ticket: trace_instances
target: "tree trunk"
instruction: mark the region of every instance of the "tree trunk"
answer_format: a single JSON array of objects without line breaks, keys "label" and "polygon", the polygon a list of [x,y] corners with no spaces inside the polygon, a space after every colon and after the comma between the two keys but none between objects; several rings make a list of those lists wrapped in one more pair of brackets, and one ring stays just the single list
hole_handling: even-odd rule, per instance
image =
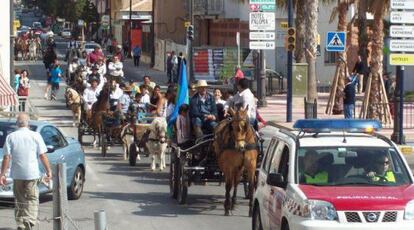
[{"label": "tree trunk", "polygon": [[[343,114],[343,98],[342,93],[345,87],[345,82],[347,75],[348,77],[347,60],[347,53],[345,52],[339,52],[338,51],[339,59],[343,61],[337,61],[337,68],[339,68],[339,74],[338,87],[337,87],[334,101],[333,114]],[[338,25],[337,27],[338,31],[347,31],[347,27],[348,23],[347,21],[348,7],[348,2],[339,2],[338,5]]]},{"label": "tree trunk", "polygon": [[305,52],[304,48],[305,40],[305,15],[306,1],[304,0],[297,0],[296,5],[296,17],[295,21],[296,33],[296,47],[294,55],[296,63],[304,63],[305,61]]},{"label": "tree trunk", "polygon": [[[358,24],[359,37],[358,42],[359,46],[359,50],[358,54],[360,55],[365,68],[369,67],[368,66],[368,43],[369,41],[367,31],[366,13],[367,11],[367,1],[365,0],[359,0],[358,7],[358,20],[359,26]],[[364,76],[367,77],[369,76]]]},{"label": "tree trunk", "polygon": [[306,6],[306,10],[305,14],[306,22],[305,34],[307,35],[305,39],[305,47],[307,48],[306,57],[308,65],[308,85],[307,100],[312,103],[317,97],[317,90],[316,67],[316,62],[317,40],[318,32],[317,28],[318,20],[318,6],[319,0],[309,0]]},{"label": "tree trunk", "polygon": [[374,119],[383,120],[384,112],[381,105],[381,89],[383,78],[382,80],[383,63],[384,29],[383,18],[384,10],[382,7],[378,7],[378,8],[374,13],[374,19],[372,43],[372,47],[371,64],[370,62],[371,70],[371,74],[372,80],[367,114],[367,118]]}]

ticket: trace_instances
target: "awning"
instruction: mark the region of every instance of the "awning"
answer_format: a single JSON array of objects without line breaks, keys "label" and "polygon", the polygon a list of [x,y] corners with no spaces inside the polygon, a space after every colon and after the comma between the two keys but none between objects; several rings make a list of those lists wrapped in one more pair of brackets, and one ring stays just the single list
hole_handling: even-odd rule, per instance
[{"label": "awning", "polygon": [[6,81],[0,73],[0,106],[9,106],[16,105],[18,104],[17,99],[17,95],[13,89],[11,87]]}]

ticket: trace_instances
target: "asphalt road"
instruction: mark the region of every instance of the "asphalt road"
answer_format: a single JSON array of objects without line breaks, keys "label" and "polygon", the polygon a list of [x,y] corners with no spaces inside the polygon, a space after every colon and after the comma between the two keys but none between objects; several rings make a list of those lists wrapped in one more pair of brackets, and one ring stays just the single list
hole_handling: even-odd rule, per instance
[{"label": "asphalt road", "polygon": [[[84,147],[86,154],[86,183],[82,197],[76,201],[69,201],[68,212],[67,216],[72,220],[68,222],[69,229],[94,229],[94,210],[105,210],[109,229],[178,229],[182,230],[191,229],[233,229],[237,230],[250,229],[250,219],[248,215],[248,201],[242,198],[243,194],[239,193],[239,203],[232,216],[228,217],[223,216],[224,186],[220,186],[216,183],[189,187],[188,204],[180,205],[173,199],[169,197],[168,174],[168,168],[163,172],[152,172],[149,168],[149,159],[144,157],[135,167],[129,166],[128,162],[122,159],[122,150],[118,147],[111,148],[106,158],[101,157],[99,149],[94,149],[87,143]],[[30,70],[32,87],[30,93],[31,101],[36,107],[41,119],[50,121],[59,126],[65,135],[77,137],[77,130],[71,126],[71,114],[65,107],[63,96],[64,86],[60,90],[57,101],[48,101],[42,98],[45,85],[45,73],[42,63],[38,62],[22,62],[16,63],[16,67]],[[40,205],[39,226],[35,229],[52,229],[51,217],[53,213],[52,204],[52,195],[44,195]],[[16,228],[13,217],[13,206],[6,201],[0,204],[0,229]],[[139,78],[143,76],[136,76],[134,67],[126,66],[126,77],[131,73],[135,74],[134,78]],[[65,45],[62,41],[58,39],[58,49],[62,55]],[[240,186],[239,191],[243,191]],[[91,141],[90,137],[87,141]]]}]

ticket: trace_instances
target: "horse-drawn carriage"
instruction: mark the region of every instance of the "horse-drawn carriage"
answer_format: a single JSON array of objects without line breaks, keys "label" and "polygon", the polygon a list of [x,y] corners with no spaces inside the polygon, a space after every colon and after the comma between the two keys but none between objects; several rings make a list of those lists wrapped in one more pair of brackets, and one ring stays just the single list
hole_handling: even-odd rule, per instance
[{"label": "horse-drawn carriage", "polygon": [[[169,180],[171,197],[175,198],[181,204],[186,203],[188,191],[188,187],[194,184],[203,184],[207,182],[217,182],[221,184],[224,180],[226,185],[226,191],[225,214],[228,215],[230,210],[233,210],[234,206],[239,182],[243,182],[245,195],[246,198],[250,199],[250,208],[256,179],[256,169],[260,164],[263,151],[263,141],[246,121],[246,113],[244,110],[232,111],[232,118],[221,122],[219,125],[222,128],[216,128],[214,133],[206,135],[196,140],[190,148],[182,149],[175,145],[171,145],[170,160],[170,175]],[[233,196],[230,201],[230,191],[233,187]],[[240,129],[234,127],[243,127]]]}]

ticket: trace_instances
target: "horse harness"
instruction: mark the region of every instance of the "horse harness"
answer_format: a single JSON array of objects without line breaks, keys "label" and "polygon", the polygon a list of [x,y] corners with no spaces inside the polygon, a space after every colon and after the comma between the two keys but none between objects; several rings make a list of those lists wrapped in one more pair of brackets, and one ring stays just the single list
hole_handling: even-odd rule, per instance
[{"label": "horse harness", "polygon": [[[234,138],[231,136],[229,140],[226,144],[224,144],[222,148],[223,150],[228,149],[236,150],[235,147],[235,142]],[[257,148],[257,144],[255,143],[246,143],[244,150],[238,152],[243,153],[247,151],[254,150],[258,149]],[[227,128],[230,134],[233,130],[233,128],[231,124],[232,120],[232,118],[228,118],[229,121],[231,121],[227,123],[223,129],[223,131]],[[239,139],[235,141],[245,141],[244,139]],[[248,128],[252,128],[250,124],[248,123],[249,124]],[[221,137],[218,139],[222,139]]]}]

